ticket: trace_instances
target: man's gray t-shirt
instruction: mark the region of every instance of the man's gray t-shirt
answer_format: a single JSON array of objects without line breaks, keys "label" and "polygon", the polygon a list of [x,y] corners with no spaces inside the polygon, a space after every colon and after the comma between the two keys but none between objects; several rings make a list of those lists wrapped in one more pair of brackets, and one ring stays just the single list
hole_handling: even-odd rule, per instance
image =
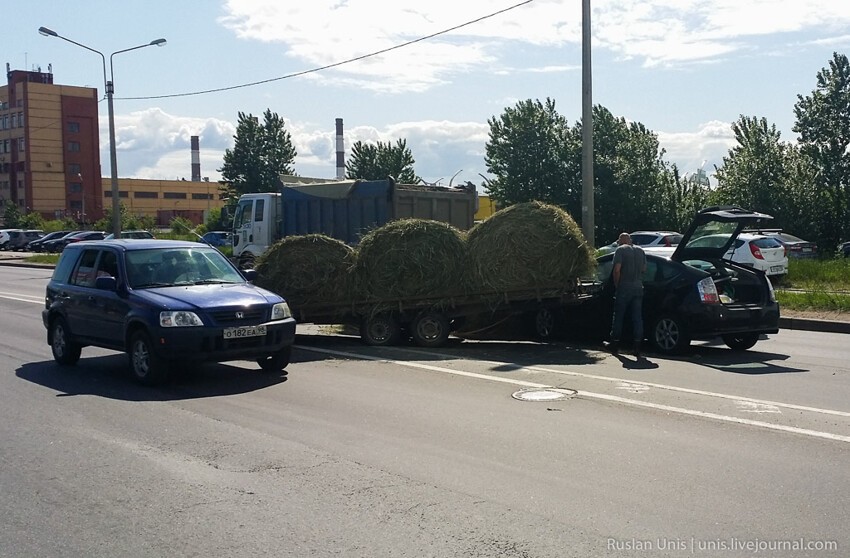
[{"label": "man's gray t-shirt", "polygon": [[621,245],[616,249],[613,259],[613,264],[621,264],[619,282],[617,289],[622,291],[629,290],[636,292],[642,292],[642,276],[646,261],[645,254],[642,248],[638,246],[628,245]]}]

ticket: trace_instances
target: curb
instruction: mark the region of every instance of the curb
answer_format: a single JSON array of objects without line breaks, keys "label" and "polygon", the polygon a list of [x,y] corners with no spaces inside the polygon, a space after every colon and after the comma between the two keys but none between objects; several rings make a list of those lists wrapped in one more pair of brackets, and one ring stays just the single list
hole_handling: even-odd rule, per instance
[{"label": "curb", "polygon": [[833,320],[819,320],[807,318],[787,317],[780,317],[778,324],[780,329],[798,330],[807,331],[837,333],[850,334],[850,322],[837,321]]}]

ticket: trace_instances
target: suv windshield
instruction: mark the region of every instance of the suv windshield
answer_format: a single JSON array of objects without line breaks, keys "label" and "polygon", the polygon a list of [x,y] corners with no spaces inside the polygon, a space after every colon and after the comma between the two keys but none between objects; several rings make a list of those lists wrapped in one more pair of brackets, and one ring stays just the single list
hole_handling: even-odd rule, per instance
[{"label": "suv windshield", "polygon": [[131,288],[146,288],[198,284],[245,283],[244,279],[219,251],[208,248],[181,248],[169,247],[143,250],[134,250],[126,252],[126,262],[128,283]]}]

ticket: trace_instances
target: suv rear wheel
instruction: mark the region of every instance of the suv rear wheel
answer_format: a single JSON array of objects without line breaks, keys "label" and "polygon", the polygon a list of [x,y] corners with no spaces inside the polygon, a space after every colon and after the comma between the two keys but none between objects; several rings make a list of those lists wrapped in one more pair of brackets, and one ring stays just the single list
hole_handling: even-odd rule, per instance
[{"label": "suv rear wheel", "polygon": [[161,382],[168,376],[168,363],[156,354],[149,336],[146,332],[141,330],[135,332],[131,337],[129,354],[130,368],[132,374],[135,379],[141,383],[147,385],[153,385]]}]

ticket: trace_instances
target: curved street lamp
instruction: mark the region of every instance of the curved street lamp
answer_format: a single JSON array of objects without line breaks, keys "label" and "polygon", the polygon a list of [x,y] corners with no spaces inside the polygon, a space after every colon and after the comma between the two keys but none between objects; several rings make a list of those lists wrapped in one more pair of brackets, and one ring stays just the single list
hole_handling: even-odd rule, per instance
[{"label": "curved street lamp", "polygon": [[163,46],[168,42],[163,38],[157,39],[148,43],[129,48],[116,51],[109,55],[109,79],[107,79],[106,64],[106,58],[103,53],[95,49],[65,37],[46,27],[41,27],[37,30],[41,35],[58,38],[100,55],[102,59],[105,90],[108,103],[110,152],[113,233],[114,238],[120,238],[121,225],[117,165],[113,99],[114,91],[113,78],[114,80],[113,57],[118,54],[150,46]]}]

